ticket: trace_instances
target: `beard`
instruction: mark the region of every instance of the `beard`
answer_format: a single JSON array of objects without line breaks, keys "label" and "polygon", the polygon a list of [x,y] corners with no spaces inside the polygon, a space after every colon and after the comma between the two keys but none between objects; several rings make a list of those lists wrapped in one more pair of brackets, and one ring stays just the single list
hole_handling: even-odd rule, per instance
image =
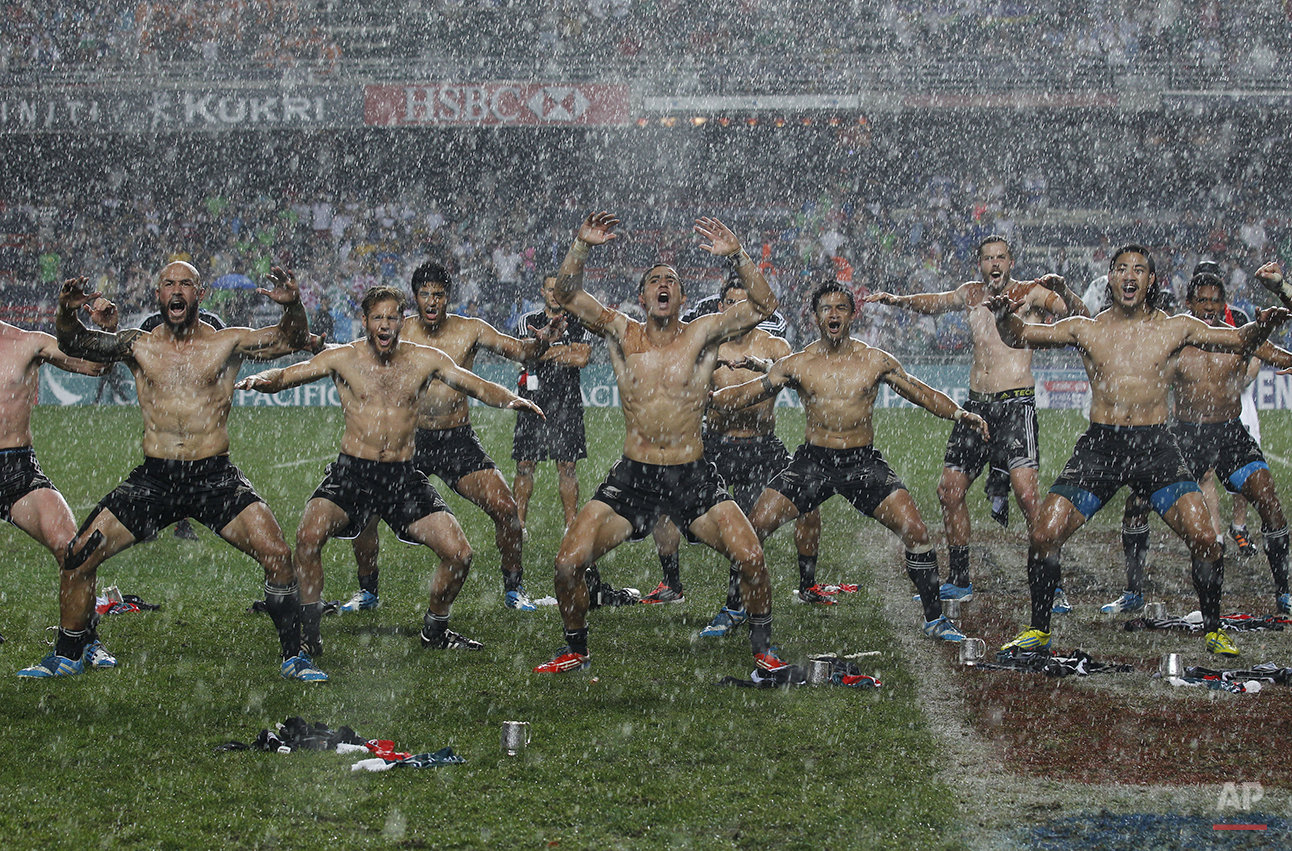
[{"label": "beard", "polygon": [[198,302],[192,302],[188,307],[179,322],[173,322],[170,317],[170,309],[164,305],[161,313],[163,324],[173,333],[194,327],[198,321],[198,316],[200,307]]}]

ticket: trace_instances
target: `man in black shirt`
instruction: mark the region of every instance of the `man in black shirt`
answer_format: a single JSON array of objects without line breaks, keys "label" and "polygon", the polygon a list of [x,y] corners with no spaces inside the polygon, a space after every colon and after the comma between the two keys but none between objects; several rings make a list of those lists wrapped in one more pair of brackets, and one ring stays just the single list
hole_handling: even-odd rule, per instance
[{"label": "man in black shirt", "polygon": [[527,313],[520,320],[519,337],[536,337],[536,332],[554,322],[565,321],[565,330],[536,362],[527,364],[520,374],[519,394],[541,406],[548,419],[521,410],[516,417],[512,457],[518,464],[513,489],[522,526],[526,524],[527,508],[534,488],[534,475],[538,461],[553,460],[558,472],[558,489],[563,508],[565,528],[572,523],[578,509],[579,488],[576,462],[587,457],[584,427],[580,370],[588,364],[593,336],[582,324],[567,315],[555,297],[556,277],[545,277],[541,289],[545,307]]}]

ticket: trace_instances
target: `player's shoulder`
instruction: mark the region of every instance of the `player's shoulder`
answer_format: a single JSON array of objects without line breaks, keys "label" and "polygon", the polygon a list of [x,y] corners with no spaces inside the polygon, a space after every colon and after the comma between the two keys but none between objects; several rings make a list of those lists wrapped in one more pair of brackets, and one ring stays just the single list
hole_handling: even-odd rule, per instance
[{"label": "player's shoulder", "polygon": [[853,356],[859,359],[880,365],[883,369],[902,368],[902,364],[895,355],[884,349],[870,345],[853,337]]},{"label": "player's shoulder", "polygon": [[779,359],[792,354],[792,347],[783,337],[773,334],[760,328],[756,328],[751,332],[754,347],[760,355]]},{"label": "player's shoulder", "polygon": [[40,352],[56,345],[56,340],[53,336],[43,332],[25,329],[0,321],[0,345],[6,352],[6,357],[10,358],[20,353],[28,358],[37,356]]}]

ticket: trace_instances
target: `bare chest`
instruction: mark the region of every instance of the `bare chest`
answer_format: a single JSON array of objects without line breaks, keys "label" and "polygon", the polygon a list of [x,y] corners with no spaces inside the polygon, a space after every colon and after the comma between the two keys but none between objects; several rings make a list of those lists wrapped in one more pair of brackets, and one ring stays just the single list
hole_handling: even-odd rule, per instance
[{"label": "bare chest", "polygon": [[636,396],[650,396],[656,393],[674,394],[689,391],[701,386],[706,389],[713,374],[711,363],[704,368],[699,366],[700,354],[683,337],[667,345],[655,347],[642,343],[621,348],[616,358],[622,393],[628,392]]},{"label": "bare chest", "polygon": [[203,341],[181,346],[165,343],[156,343],[137,346],[134,355],[140,378],[156,388],[180,392],[209,387],[227,381],[232,367],[230,347],[220,342]]},{"label": "bare chest", "polygon": [[1175,376],[1177,384],[1184,387],[1193,387],[1202,386],[1214,388],[1228,388],[1239,385],[1246,371],[1246,361],[1236,354],[1208,352],[1192,347],[1187,347],[1179,354]]},{"label": "bare chest", "polygon": [[405,333],[404,338],[417,344],[431,346],[440,350],[446,354],[459,366],[469,369],[473,366],[476,349],[476,336],[469,329],[452,322],[450,316],[450,321],[433,332],[426,331],[423,327],[416,325],[409,331]]}]

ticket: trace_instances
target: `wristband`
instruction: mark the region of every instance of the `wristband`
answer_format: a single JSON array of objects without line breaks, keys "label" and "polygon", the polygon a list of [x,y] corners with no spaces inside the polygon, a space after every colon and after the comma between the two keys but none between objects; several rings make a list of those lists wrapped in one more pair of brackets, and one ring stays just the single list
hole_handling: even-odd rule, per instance
[{"label": "wristband", "polygon": [[962,407],[957,407],[953,414],[952,419],[954,422],[958,422],[966,416],[968,412]]},{"label": "wristband", "polygon": [[733,269],[737,269],[747,262],[752,262],[752,258],[743,247],[736,252],[727,256],[728,261]]},{"label": "wristband", "polygon": [[591,244],[577,237],[576,237],[570,249],[569,253],[580,260],[586,260],[589,256]]},{"label": "wristband", "polygon": [[769,375],[764,374],[761,380],[761,384],[765,392],[770,393],[774,392],[775,388],[773,386]]}]

